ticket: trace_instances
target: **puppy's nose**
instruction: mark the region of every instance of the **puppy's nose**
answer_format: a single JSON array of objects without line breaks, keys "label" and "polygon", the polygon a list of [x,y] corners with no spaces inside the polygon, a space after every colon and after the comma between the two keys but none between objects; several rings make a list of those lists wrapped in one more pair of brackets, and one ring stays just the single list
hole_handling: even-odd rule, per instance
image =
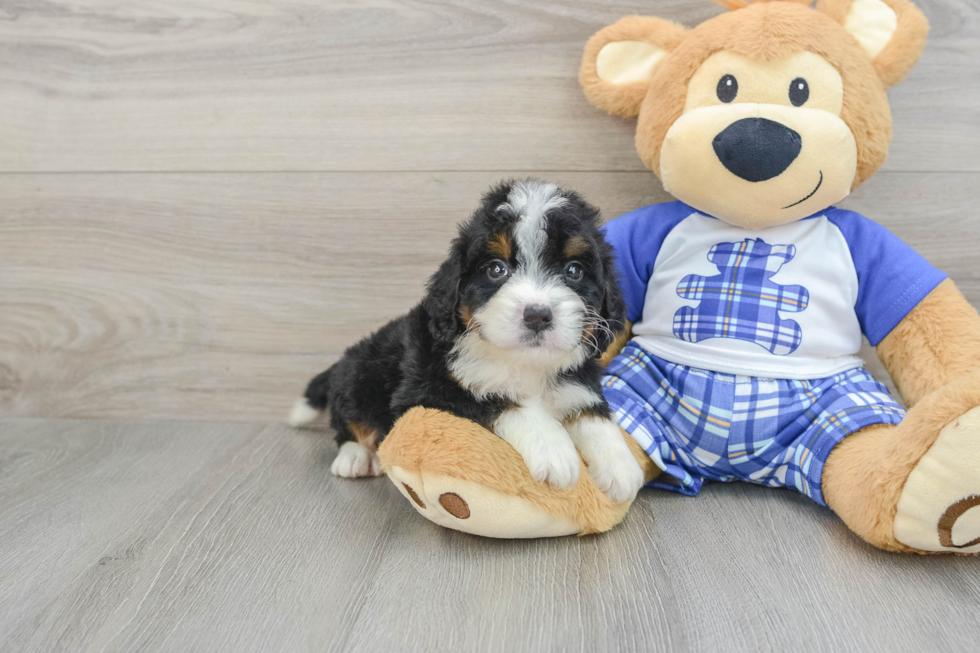
[{"label": "puppy's nose", "polygon": [[551,327],[553,315],[551,308],[541,305],[530,305],[525,307],[523,315],[525,326],[531,330],[537,332],[543,331]]},{"label": "puppy's nose", "polygon": [[801,148],[801,138],[799,133],[777,122],[762,118],[745,118],[731,124],[713,139],[713,148],[718,158],[729,171],[741,178],[751,182],[763,181],[780,175],[799,155]]}]

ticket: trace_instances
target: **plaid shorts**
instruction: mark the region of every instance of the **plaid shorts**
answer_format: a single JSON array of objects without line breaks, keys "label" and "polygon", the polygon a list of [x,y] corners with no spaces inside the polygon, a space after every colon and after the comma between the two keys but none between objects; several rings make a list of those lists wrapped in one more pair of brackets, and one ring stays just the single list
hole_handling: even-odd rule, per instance
[{"label": "plaid shorts", "polygon": [[603,379],[604,394],[619,424],[630,433],[664,472],[649,485],[696,496],[705,480],[728,482],[738,480],[776,487],[792,487],[825,506],[821,485],[822,469],[832,449],[846,436],[872,424],[899,424],[906,412],[890,395],[886,388],[860,367],[824,379],[812,380],[767,379],[716,373],[671,363],[653,356],[631,341],[610,364]]}]

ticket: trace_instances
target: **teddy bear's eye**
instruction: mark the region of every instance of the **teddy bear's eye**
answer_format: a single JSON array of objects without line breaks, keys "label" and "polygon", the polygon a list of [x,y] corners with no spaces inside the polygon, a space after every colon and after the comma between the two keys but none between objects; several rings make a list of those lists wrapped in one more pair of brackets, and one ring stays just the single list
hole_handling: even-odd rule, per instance
[{"label": "teddy bear's eye", "polygon": [[729,103],[733,101],[737,95],[738,91],[738,83],[735,77],[730,74],[726,74],[719,80],[716,91],[718,99],[725,103]]},{"label": "teddy bear's eye", "polygon": [[801,106],[809,99],[809,89],[808,84],[804,78],[796,78],[791,83],[789,89],[789,99],[794,106]]}]

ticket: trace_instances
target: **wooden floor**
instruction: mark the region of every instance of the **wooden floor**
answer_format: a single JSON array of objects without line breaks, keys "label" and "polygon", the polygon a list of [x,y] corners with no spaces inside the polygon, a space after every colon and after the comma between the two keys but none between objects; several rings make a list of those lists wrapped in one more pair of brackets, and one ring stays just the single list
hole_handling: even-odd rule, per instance
[{"label": "wooden floor", "polygon": [[857,540],[830,512],[793,493],[743,485],[709,485],[697,499],[645,489],[621,526],[606,535],[534,541],[492,541],[442,529],[421,518],[386,479],[343,481],[327,473],[335,449],[323,433],[297,432],[279,425],[13,419],[0,422],[0,629],[3,651],[279,652],[294,651],[975,651],[980,640],[980,561],[975,557],[885,555]]},{"label": "wooden floor", "polygon": [[[690,27],[724,10],[705,0],[40,0],[0,0],[0,651],[686,651],[976,651],[980,640],[980,558],[889,556],[859,543],[834,516],[795,494],[739,485],[709,486],[695,499],[645,489],[623,525],[605,536],[534,542],[496,542],[442,530],[421,519],[385,479],[342,483],[327,473],[335,449],[327,436],[275,427],[309,377],[331,363],[347,345],[415,303],[455,229],[489,185],[507,176],[538,175],[581,191],[609,217],[669,198],[635,153],[632,122],[606,116],[589,105],[576,83],[580,50],[591,33],[625,15],[652,12]],[[933,26],[925,56],[905,83],[890,90],[895,135],[889,160],[878,174],[842,203],[886,225],[950,274],[974,305],[980,306],[977,201],[980,175],[980,7],[977,0],[918,0]],[[884,375],[873,351],[865,350],[870,369]]]}]

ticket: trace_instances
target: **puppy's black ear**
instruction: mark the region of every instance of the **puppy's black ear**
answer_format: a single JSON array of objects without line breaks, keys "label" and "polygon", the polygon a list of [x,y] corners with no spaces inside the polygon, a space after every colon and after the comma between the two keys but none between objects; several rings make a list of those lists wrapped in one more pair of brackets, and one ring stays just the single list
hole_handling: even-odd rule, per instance
[{"label": "puppy's black ear", "polygon": [[431,276],[427,284],[427,293],[423,300],[422,305],[429,317],[429,330],[436,342],[442,344],[451,344],[461,330],[461,319],[458,314],[460,297],[460,289],[462,270],[462,244],[458,241],[453,243],[449,256],[440,266],[436,273]]},{"label": "puppy's black ear", "polygon": [[626,314],[627,308],[618,279],[618,272],[615,264],[611,246],[602,241],[600,245],[602,264],[603,288],[603,296],[600,315],[608,323],[609,331],[603,330],[598,336],[600,352],[604,352],[611,345],[615,338],[622,334],[626,328]]}]

